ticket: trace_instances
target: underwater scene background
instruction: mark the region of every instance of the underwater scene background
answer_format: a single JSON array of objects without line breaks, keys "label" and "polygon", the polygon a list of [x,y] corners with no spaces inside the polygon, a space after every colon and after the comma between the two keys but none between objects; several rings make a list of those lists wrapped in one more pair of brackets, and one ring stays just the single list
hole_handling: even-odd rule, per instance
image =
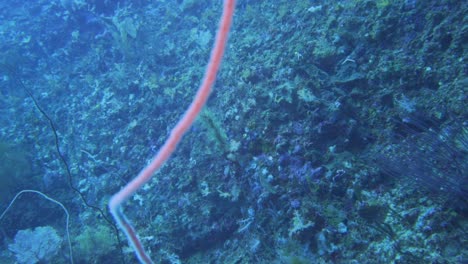
[{"label": "underwater scene background", "polygon": [[[148,184],[124,205],[125,214],[131,220],[151,257],[158,263],[467,263],[468,167],[467,87],[468,1],[455,0],[358,0],[270,1],[238,0],[226,53],[208,104],[169,160]],[[222,1],[201,0],[111,1],[88,0],[28,1],[2,0],[0,10],[0,263],[135,263],[139,262],[107,210],[108,198],[134,177],[157,151],[191,101],[201,81],[221,14]]]}]

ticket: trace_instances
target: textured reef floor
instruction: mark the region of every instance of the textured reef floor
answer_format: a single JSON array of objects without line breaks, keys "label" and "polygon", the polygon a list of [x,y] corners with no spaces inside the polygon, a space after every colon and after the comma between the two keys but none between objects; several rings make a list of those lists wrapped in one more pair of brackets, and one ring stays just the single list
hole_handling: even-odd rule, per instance
[{"label": "textured reef floor", "polygon": [[[153,259],[159,263],[468,263],[468,194],[467,57],[468,29],[468,3],[460,0],[407,0],[267,1],[239,0],[225,58],[207,107],[179,145],[175,153],[149,183],[123,207]],[[222,2],[205,0],[161,1],[39,1],[0,1],[0,214],[19,190],[30,189],[41,191],[64,205],[70,216],[68,227],[74,263],[134,263],[138,262],[123,235],[118,233],[106,207],[110,197],[138,173],[159,148],[191,100],[201,80],[210,53]],[[32,193],[23,193],[0,220],[0,263],[71,263],[64,211],[57,205]]]}]

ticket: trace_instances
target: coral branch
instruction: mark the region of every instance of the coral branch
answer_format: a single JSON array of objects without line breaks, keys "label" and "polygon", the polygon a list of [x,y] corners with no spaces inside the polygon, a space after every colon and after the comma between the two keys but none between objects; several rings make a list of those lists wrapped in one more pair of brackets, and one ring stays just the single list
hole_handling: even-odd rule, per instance
[{"label": "coral branch", "polygon": [[235,0],[224,0],[224,8],[214,46],[204,77],[203,81],[193,101],[184,115],[171,132],[170,136],[148,166],[143,169],[136,178],[135,178],[121,190],[112,197],[109,203],[110,210],[118,225],[122,228],[135,251],[141,263],[153,263],[145,251],[134,229],[131,224],[126,218],[120,208],[122,203],[134,194],[143,185],[150,180],[155,171],[159,169],[170,156],[185,133],[190,127],[205,104],[209,96],[219,68],[224,51],[233,14],[235,4]]}]

